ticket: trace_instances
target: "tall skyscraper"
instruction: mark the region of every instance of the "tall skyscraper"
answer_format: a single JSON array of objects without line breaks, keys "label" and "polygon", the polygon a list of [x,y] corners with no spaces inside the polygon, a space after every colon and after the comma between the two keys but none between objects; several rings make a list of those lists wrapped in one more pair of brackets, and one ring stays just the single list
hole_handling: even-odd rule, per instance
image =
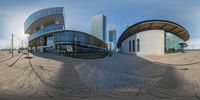
[{"label": "tall skyscraper", "polygon": [[112,45],[110,49],[113,50],[115,50],[116,46],[117,39],[116,41],[117,38],[116,29],[115,27],[110,27],[109,32],[109,43],[110,41]]},{"label": "tall skyscraper", "polygon": [[94,16],[93,15],[91,22],[91,34],[96,37],[104,41],[106,41],[106,16],[105,16],[102,14]]},{"label": "tall skyscraper", "polygon": [[109,32],[109,42],[116,42],[116,29],[110,29]]}]

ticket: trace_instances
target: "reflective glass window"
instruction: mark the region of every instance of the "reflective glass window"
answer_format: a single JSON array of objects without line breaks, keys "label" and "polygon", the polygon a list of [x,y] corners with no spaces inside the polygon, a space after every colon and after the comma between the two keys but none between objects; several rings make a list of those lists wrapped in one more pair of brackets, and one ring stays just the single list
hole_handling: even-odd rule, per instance
[{"label": "reflective glass window", "polygon": [[172,53],[181,52],[182,49],[180,43],[181,43],[185,42],[177,36],[171,33],[167,32],[165,32],[165,53]]}]

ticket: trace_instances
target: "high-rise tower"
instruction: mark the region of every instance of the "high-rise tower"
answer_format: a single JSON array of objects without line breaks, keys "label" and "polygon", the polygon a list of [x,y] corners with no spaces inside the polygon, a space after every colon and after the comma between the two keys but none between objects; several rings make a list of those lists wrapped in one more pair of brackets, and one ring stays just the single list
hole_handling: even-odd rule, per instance
[{"label": "high-rise tower", "polygon": [[91,34],[96,37],[104,41],[106,41],[106,16],[105,16],[102,14],[94,16],[93,15],[91,22]]}]

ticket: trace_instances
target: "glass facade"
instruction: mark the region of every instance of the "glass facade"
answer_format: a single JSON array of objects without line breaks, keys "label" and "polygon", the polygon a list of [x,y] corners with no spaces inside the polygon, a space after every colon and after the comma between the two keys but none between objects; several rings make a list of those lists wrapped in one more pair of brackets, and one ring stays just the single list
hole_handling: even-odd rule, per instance
[{"label": "glass facade", "polygon": [[55,44],[56,43],[69,43],[76,42],[81,45],[89,45],[94,46],[101,47],[105,48],[106,47],[106,43],[105,43],[99,39],[91,35],[84,33],[76,31],[60,31],[62,32],[58,32],[54,34],[55,39],[54,37]]},{"label": "glass facade", "polygon": [[49,8],[37,11],[30,16],[29,16],[24,25],[25,32],[26,34],[30,34],[29,39],[29,47],[33,48],[39,48],[41,52],[42,51],[55,51],[55,50],[59,52],[59,51],[66,52],[73,52],[77,53],[77,51],[80,51],[80,53],[83,51],[87,52],[90,51],[105,51],[107,46],[107,44],[101,40],[93,36],[86,33],[77,31],[69,30],[65,30],[64,17],[63,12],[63,8],[61,7],[56,7],[54,8]]},{"label": "glass facade", "polygon": [[47,45],[46,43],[46,45],[50,47],[53,47],[54,46],[53,37],[54,36],[48,36],[46,40]]},{"label": "glass facade", "polygon": [[182,45],[181,47],[180,43],[184,43],[184,41],[182,39],[175,35],[171,33],[167,32],[165,32],[165,53],[172,53],[181,52],[182,50]]},{"label": "glass facade", "polygon": [[62,32],[58,32],[54,33],[54,41],[58,50],[60,47],[61,44],[62,46],[62,48],[67,48],[63,46],[71,45],[76,46],[76,51],[83,51],[83,49],[87,49],[87,51],[91,51],[93,47],[93,51],[95,48],[101,50],[101,49],[105,49],[107,47],[106,43],[105,43],[99,39],[93,36],[82,32],[74,31],[60,31]]},{"label": "glass facade", "polygon": [[52,24],[54,25],[49,25],[45,27],[44,27],[41,29],[35,32],[30,35],[29,40],[30,41],[36,38],[51,32],[55,31],[64,30],[64,25],[62,24]]},{"label": "glass facade", "polygon": [[116,30],[109,30],[109,41],[112,42],[116,42]]},{"label": "glass facade", "polygon": [[63,7],[57,7],[53,8],[49,8],[40,10],[36,12],[29,16],[25,22],[24,27],[25,31],[28,29],[30,25],[39,19],[45,17],[46,16],[58,14],[63,14]]}]

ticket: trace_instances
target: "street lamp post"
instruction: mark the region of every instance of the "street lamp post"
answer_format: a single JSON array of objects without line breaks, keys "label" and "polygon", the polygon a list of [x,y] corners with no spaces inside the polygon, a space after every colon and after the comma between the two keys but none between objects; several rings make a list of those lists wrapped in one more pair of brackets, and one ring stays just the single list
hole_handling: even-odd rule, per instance
[{"label": "street lamp post", "polygon": [[12,33],[11,43],[11,47],[12,59],[14,55],[13,54],[13,35]]}]

